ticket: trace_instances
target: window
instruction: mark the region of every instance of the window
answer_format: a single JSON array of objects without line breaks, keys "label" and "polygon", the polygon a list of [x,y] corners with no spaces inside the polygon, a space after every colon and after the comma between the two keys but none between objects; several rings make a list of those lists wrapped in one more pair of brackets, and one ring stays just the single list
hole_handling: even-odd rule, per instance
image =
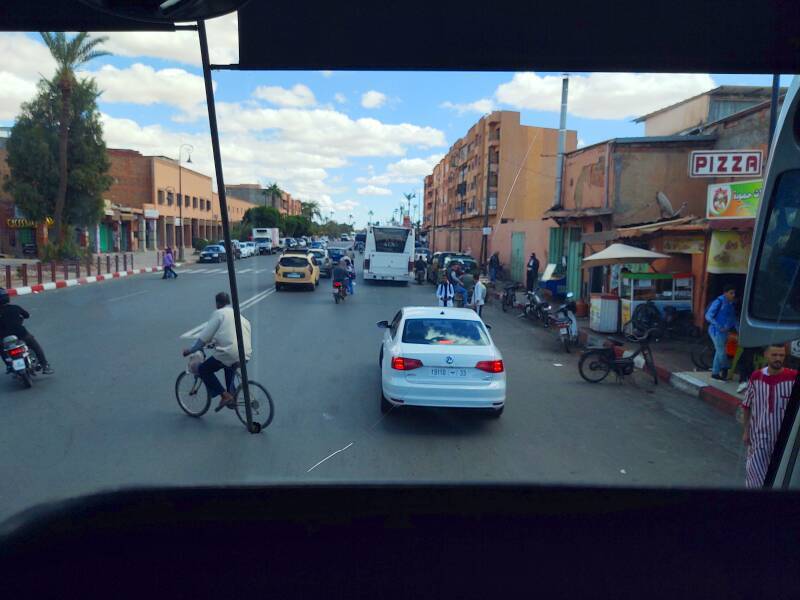
[{"label": "window", "polygon": [[480,321],[453,319],[423,318],[405,320],[402,341],[404,343],[428,345],[481,346],[489,345],[489,339]]},{"label": "window", "polygon": [[164,203],[164,191],[162,190],[158,190],[157,193],[157,198],[158,204],[163,205]]},{"label": "window", "polygon": [[375,252],[401,253],[404,252],[409,233],[409,229],[399,228],[374,228],[373,230],[375,241]]},{"label": "window", "polygon": [[174,201],[174,197],[173,192],[168,192],[167,195],[167,204],[168,206],[172,206]]},{"label": "window", "polygon": [[198,209],[198,199],[197,197],[193,197],[192,200],[192,208],[196,209],[197,207]]},{"label": "window", "polygon": [[497,173],[493,172],[489,174],[489,186],[492,187],[497,187],[498,183],[498,178]]},{"label": "window", "polygon": [[301,268],[309,266],[309,259],[305,257],[297,256],[285,256],[280,259],[279,264],[284,267],[293,268]]},{"label": "window", "polygon": [[210,211],[211,209],[211,202],[210,200],[206,200],[206,207],[207,211]]},{"label": "window", "polygon": [[396,336],[399,325],[402,318],[402,311],[398,311],[393,320],[390,326],[389,331],[392,338]]},{"label": "window", "polygon": [[177,194],[177,206],[181,206],[182,200],[182,196],[179,192],[179,194]]},{"label": "window", "polygon": [[184,197],[184,205],[185,207],[189,207],[189,197],[190,196],[186,195]]}]

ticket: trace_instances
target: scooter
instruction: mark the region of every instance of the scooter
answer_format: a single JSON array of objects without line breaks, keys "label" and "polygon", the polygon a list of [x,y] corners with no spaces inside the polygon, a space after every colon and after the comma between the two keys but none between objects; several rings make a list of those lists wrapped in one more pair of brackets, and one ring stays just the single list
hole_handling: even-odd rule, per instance
[{"label": "scooter", "polygon": [[4,338],[2,342],[2,356],[7,368],[5,373],[12,374],[17,378],[21,380],[25,388],[31,388],[33,384],[33,379],[36,375],[37,370],[41,369],[36,356],[30,352],[26,344],[16,336],[12,335]]},{"label": "scooter", "polygon": [[541,289],[539,288],[531,292],[526,292],[528,301],[524,309],[524,313],[528,318],[538,320],[543,324],[545,328],[549,327],[549,312],[551,308],[550,304],[546,301],[541,293]]},{"label": "scooter", "polygon": [[333,295],[336,305],[341,301],[344,302],[347,294],[346,291],[346,286],[344,282],[334,281],[333,284]]},{"label": "scooter", "polygon": [[415,274],[417,284],[421,284],[424,282],[425,276],[425,270],[423,269],[416,269]]},{"label": "scooter", "polygon": [[570,353],[570,345],[577,345],[578,341],[578,326],[577,319],[575,315],[576,305],[573,299],[575,295],[571,292],[566,295],[566,301],[560,305],[557,309],[549,313],[549,323],[558,330],[560,339],[566,353]]}]

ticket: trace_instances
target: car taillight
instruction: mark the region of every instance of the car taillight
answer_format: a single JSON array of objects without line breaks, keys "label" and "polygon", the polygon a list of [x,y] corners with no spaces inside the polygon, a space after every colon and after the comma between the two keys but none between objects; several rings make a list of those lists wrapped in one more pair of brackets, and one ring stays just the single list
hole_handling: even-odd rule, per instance
[{"label": "car taillight", "polygon": [[22,346],[18,346],[9,350],[9,356],[12,358],[18,358],[23,356],[26,349]]},{"label": "car taillight", "polygon": [[369,271],[370,267],[370,260],[369,258],[365,258],[363,262],[363,269],[367,271]]},{"label": "car taillight", "polygon": [[404,371],[411,370],[422,367],[424,365],[420,360],[416,359],[400,357],[393,357],[392,360],[391,365],[393,369],[398,370]]},{"label": "car taillight", "polygon": [[489,373],[500,373],[504,371],[504,364],[502,360],[494,360],[492,361],[479,361],[475,366],[475,368]]}]

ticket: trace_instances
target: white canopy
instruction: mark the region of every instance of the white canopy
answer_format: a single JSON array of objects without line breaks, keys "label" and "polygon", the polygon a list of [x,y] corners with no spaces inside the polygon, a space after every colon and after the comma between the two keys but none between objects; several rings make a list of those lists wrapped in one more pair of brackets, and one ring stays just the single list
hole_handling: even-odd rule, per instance
[{"label": "white canopy", "polygon": [[603,250],[583,259],[582,264],[583,268],[588,268],[605,265],[635,263],[649,263],[656,259],[669,258],[667,255],[636,247],[618,243],[615,243]]}]

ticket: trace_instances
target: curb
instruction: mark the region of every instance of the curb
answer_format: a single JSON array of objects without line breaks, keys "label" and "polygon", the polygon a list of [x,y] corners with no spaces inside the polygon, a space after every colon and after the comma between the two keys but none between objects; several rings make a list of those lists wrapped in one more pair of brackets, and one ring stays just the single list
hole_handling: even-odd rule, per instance
[{"label": "curb", "polygon": [[64,280],[8,289],[9,296],[20,296],[35,293],[39,293],[50,290],[66,288],[130,276],[138,274],[162,271],[164,267],[158,266],[156,267],[146,268],[110,273],[102,275],[84,277],[75,279]]}]

